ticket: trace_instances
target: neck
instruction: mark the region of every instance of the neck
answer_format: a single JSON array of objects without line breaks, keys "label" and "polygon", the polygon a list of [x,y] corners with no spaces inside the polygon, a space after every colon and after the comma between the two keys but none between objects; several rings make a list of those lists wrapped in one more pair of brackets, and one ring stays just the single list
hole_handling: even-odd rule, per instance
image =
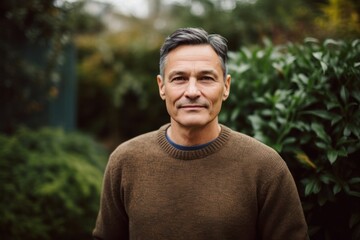
[{"label": "neck", "polygon": [[221,129],[217,121],[214,121],[204,126],[197,126],[189,127],[180,125],[177,123],[172,122],[167,132],[170,139],[174,142],[179,145],[186,146],[193,146],[207,143],[217,138],[219,135]]}]

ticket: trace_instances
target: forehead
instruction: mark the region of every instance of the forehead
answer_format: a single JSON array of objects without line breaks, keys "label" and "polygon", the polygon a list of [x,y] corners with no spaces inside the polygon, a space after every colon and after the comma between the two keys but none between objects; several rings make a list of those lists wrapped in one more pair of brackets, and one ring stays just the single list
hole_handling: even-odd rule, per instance
[{"label": "forehead", "polygon": [[182,70],[186,70],[183,68],[191,68],[196,67],[207,68],[211,68],[217,71],[221,71],[221,63],[219,57],[210,45],[184,45],[176,48],[169,52],[166,61],[165,68],[165,72],[169,72],[169,70],[175,70],[173,69]]}]

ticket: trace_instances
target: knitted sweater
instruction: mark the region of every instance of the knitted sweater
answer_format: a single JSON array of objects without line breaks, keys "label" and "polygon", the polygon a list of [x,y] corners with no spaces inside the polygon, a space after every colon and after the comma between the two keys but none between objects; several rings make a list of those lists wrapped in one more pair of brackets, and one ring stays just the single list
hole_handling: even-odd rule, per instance
[{"label": "knitted sweater", "polygon": [[168,124],[158,130],[139,136],[120,145],[111,155],[105,173],[99,213],[93,235],[94,239],[120,239],[209,240],[213,239],[270,240],[307,240],[307,228],[295,184],[286,164],[275,151],[254,139],[223,126],[218,138],[205,147],[198,150],[184,151],[174,148],[166,139],[165,135]]}]

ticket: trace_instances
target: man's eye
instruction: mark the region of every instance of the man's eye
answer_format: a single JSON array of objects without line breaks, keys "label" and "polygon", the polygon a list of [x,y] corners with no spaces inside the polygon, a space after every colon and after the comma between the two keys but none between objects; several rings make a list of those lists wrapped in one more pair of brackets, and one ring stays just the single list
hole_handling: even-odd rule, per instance
[{"label": "man's eye", "polygon": [[203,76],[199,79],[207,81],[212,81],[215,79],[213,77],[209,76]]},{"label": "man's eye", "polygon": [[187,79],[183,78],[185,77],[180,76],[172,78],[172,81],[184,81]]}]

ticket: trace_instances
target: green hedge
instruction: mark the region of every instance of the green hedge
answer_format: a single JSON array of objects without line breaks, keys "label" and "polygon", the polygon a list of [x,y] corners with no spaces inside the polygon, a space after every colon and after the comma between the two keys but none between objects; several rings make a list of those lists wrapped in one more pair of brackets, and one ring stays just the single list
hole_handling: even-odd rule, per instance
[{"label": "green hedge", "polygon": [[232,76],[231,95],[220,116],[220,120],[233,128],[250,135],[271,146],[281,154],[292,171],[298,186],[312,239],[360,239],[360,83],[360,39],[351,42],[328,40],[321,42],[308,37],[302,44],[289,44],[281,46],[274,46],[268,41],[261,47],[244,48],[230,54],[229,72]]},{"label": "green hedge", "polygon": [[78,133],[66,133],[59,129],[44,128],[38,131],[22,128],[16,134],[10,137],[0,134],[0,172],[1,190],[0,207],[1,211],[0,226],[0,234],[3,239],[90,239],[91,231],[94,226],[99,204],[99,196],[103,172],[107,153],[90,138]]}]

